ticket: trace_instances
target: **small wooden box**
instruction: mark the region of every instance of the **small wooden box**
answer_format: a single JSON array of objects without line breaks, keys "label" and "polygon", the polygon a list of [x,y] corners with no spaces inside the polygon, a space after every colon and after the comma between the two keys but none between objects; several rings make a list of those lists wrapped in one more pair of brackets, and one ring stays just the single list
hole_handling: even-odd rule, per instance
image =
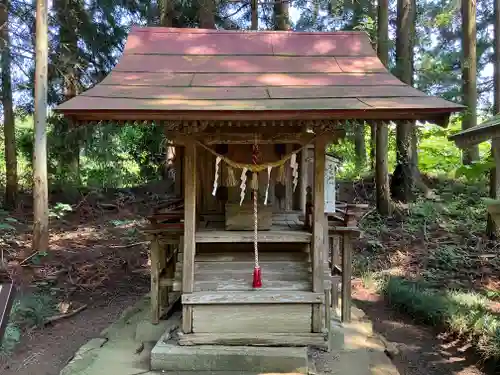
[{"label": "small wooden box", "polygon": [[[225,208],[225,226],[226,230],[247,230],[249,231],[254,230],[254,224],[253,203],[244,203],[240,206],[239,204],[226,203]],[[267,206],[260,204],[258,206],[258,230],[270,230],[272,223],[272,206]]]}]

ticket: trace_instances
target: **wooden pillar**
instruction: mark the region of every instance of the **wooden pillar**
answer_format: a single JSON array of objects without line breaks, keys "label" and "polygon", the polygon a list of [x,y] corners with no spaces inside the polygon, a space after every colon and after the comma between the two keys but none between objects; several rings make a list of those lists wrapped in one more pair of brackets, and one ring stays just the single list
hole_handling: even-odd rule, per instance
[{"label": "wooden pillar", "polygon": [[307,188],[308,181],[307,176],[308,176],[307,167],[307,158],[308,150],[306,146],[300,153],[300,165],[299,170],[300,176],[300,208],[301,212],[305,215],[306,214]]},{"label": "wooden pillar", "polygon": [[[489,197],[495,200],[500,199],[500,138],[491,138],[491,151],[494,159],[495,165],[490,171],[489,186]],[[500,238],[500,222],[494,219],[494,215],[489,212],[488,213],[487,230],[487,234],[490,238],[492,240]]]},{"label": "wooden pillar", "polygon": [[352,239],[351,232],[345,231],[342,237],[342,281],[341,286],[342,284],[341,311],[341,322],[351,322],[351,286],[352,264]]},{"label": "wooden pillar", "polygon": [[496,173],[495,174],[495,189],[496,193],[495,197],[496,199],[500,199],[500,138],[493,138],[491,147],[492,147],[495,164]]},{"label": "wooden pillar", "polygon": [[152,324],[158,324],[160,316],[160,271],[161,273],[160,256],[161,252],[158,238],[155,234],[151,240],[150,258],[151,266],[151,289],[150,293],[151,305],[151,311],[152,315],[151,318]]},{"label": "wooden pillar", "polygon": [[[324,293],[324,261],[323,257],[325,244],[324,239],[324,228],[325,222],[324,203],[324,184],[325,162],[325,139],[322,136],[315,141],[314,156],[314,169],[313,222],[313,239],[312,258],[313,280],[313,291]],[[322,306],[318,304],[313,307],[312,318],[312,332],[321,332],[322,322],[321,316],[322,314]]]},{"label": "wooden pillar", "polygon": [[335,271],[337,267],[341,268],[340,263],[341,256],[340,255],[340,249],[341,243],[340,236],[335,233],[332,237],[332,243],[331,266],[331,276],[332,274],[331,283],[331,293],[332,307],[335,311],[337,309],[339,300],[339,281],[338,275],[335,275]]},{"label": "wooden pillar", "polygon": [[[185,144],[184,165],[184,248],[183,259],[182,282],[182,294],[192,293],[194,289],[194,263],[196,243],[195,235],[196,227],[196,172],[196,145],[190,141]],[[192,330],[192,306],[183,306],[182,325],[182,331],[189,334]]]},{"label": "wooden pillar", "polygon": [[388,128],[387,124],[383,122],[377,123],[376,138],[376,160],[375,171],[376,193],[377,209],[380,215],[386,216],[390,214],[391,209],[389,191],[388,164]]}]

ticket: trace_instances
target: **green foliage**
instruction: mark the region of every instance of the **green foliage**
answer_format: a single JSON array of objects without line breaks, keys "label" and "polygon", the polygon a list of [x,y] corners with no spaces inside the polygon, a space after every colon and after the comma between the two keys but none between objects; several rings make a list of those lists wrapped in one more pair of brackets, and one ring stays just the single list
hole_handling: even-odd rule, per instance
[{"label": "green foliage", "polygon": [[24,328],[28,328],[36,326],[41,326],[45,320],[56,312],[55,301],[48,294],[38,292],[22,295],[16,299],[12,307],[5,335],[0,345],[0,355],[9,355],[21,339],[21,333]]},{"label": "green foliage", "polygon": [[450,290],[443,292],[430,288],[425,283],[407,281],[400,278],[393,277],[387,279],[383,285],[382,290],[390,304],[418,319],[434,325],[443,326],[455,334],[472,340],[481,354],[486,358],[492,358],[500,361],[500,317],[491,312],[488,308],[489,299],[474,292],[461,292]]},{"label": "green foliage", "polygon": [[71,205],[58,202],[55,206],[50,209],[49,210],[49,217],[53,217],[59,219],[63,218],[66,213],[74,211],[73,210],[71,206]]},{"label": "green foliage", "polygon": [[[62,187],[66,190],[70,187],[84,186],[99,188],[129,187],[161,178],[165,158],[164,139],[161,127],[132,124],[121,125],[115,124],[108,124],[104,126],[84,127],[77,130],[61,130],[55,117],[51,117],[47,131],[48,141],[48,166],[49,180],[52,187]],[[21,187],[27,190],[32,188],[33,125],[31,117],[26,117],[17,122],[16,135],[17,139],[19,182]],[[79,155],[78,178],[75,177],[72,167],[68,162],[76,152],[70,147],[73,141],[68,141],[69,136],[78,140]],[[0,187],[5,183],[5,167],[4,158],[0,158]],[[4,143],[0,143],[0,157],[3,153]]]},{"label": "green foliage", "polygon": [[461,277],[465,270],[472,266],[473,262],[471,254],[464,248],[454,245],[443,245],[430,252],[425,268],[422,272],[422,276],[430,285],[441,286],[446,285]]}]

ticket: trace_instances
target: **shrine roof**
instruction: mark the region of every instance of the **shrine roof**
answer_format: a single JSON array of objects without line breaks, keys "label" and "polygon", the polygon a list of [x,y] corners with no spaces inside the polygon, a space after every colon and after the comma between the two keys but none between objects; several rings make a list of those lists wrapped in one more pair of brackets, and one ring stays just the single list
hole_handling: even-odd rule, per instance
[{"label": "shrine roof", "polygon": [[111,73],[100,83],[57,107],[57,111],[78,120],[128,120],[181,119],[254,120],[330,118],[375,120],[418,119],[438,122],[464,107],[449,101],[430,96],[404,83],[388,72],[377,56],[366,32],[229,31],[197,29],[184,29],[153,27],[141,28],[135,27],[130,32],[123,55]]},{"label": "shrine roof", "polygon": [[472,146],[491,139],[500,137],[500,114],[499,114],[475,126],[457,133],[449,137],[449,139],[454,141],[459,148],[464,148]]}]

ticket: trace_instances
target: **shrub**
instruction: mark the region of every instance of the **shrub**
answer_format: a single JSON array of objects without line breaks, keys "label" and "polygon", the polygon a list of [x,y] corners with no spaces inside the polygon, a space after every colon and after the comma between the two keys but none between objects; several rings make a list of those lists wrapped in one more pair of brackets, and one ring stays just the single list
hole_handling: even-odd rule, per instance
[{"label": "shrub", "polygon": [[486,359],[500,360],[500,317],[488,311],[488,298],[474,292],[464,292],[451,290],[444,292],[431,288],[425,283],[409,281],[396,277],[387,278],[382,288],[382,291],[391,305],[408,314],[414,318],[434,325],[443,326],[448,330],[455,334],[470,340],[475,344],[479,353]]}]

